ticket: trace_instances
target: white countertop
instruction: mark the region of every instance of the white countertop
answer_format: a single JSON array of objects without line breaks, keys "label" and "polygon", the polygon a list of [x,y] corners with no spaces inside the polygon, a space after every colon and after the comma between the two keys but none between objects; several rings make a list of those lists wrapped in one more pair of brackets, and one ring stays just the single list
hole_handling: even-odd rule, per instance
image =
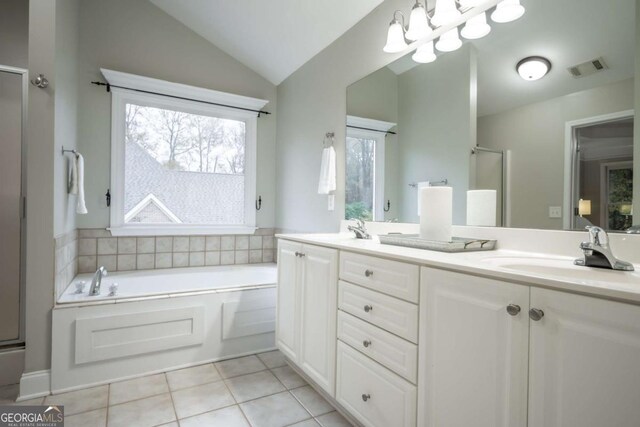
[{"label": "white countertop", "polygon": [[[376,236],[371,240],[356,239],[352,233],[332,233],[330,234],[277,234],[277,238],[306,243],[417,264],[424,266],[444,269],[499,279],[522,284],[536,286],[640,304],[640,265],[635,265],[636,272],[626,272],[573,266],[574,257],[502,249],[498,250],[462,253],[448,253],[380,244]],[[500,259],[527,260],[535,271],[522,271],[500,265]],[[559,269],[553,266],[561,265],[566,274],[555,274]],[[575,277],[570,275],[575,271]]]}]

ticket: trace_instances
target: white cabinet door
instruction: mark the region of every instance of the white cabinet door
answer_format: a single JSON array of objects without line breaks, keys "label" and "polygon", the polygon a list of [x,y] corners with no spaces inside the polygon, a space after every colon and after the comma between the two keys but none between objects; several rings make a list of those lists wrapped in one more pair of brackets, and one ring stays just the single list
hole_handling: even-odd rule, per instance
[{"label": "white cabinet door", "polygon": [[303,270],[303,275],[301,291],[301,320],[299,365],[307,375],[333,397],[335,393],[335,380],[337,301],[338,263],[338,250],[308,245],[303,245],[301,266]]},{"label": "white cabinet door", "polygon": [[279,240],[278,245],[278,277],[276,329],[276,342],[278,347],[283,353],[287,357],[294,362],[298,361],[300,305],[299,303],[300,293],[300,289],[301,273],[298,267],[299,261],[297,254],[302,251],[302,244],[291,242],[284,240]]},{"label": "white cabinet door", "polygon": [[537,288],[531,288],[531,307],[542,310],[545,315],[538,321],[531,321],[531,338],[529,394],[529,427],[579,426],[584,427],[637,427],[640,423],[640,307],[632,305]]},{"label": "white cabinet door", "polygon": [[[486,427],[510,427],[527,426],[527,375],[529,320],[529,287],[430,268],[421,268],[419,374],[418,425],[434,427],[456,427],[463,426]],[[508,314],[507,307],[511,304],[519,306],[519,313]]]}]

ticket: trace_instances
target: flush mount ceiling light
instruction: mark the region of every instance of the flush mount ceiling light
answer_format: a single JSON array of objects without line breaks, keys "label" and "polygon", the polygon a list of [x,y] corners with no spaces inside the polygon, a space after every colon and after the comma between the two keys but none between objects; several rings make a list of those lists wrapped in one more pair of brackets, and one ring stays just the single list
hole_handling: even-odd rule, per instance
[{"label": "flush mount ceiling light", "polygon": [[434,62],[437,58],[434,52],[434,46],[433,41],[429,41],[429,42],[422,45],[418,47],[416,51],[412,56],[413,61],[420,63],[427,63]]},{"label": "flush mount ceiling light", "polygon": [[520,0],[504,0],[498,4],[495,10],[491,15],[491,19],[495,22],[500,23],[507,23],[516,20],[522,16],[525,12],[525,8],[520,4]]},{"label": "flush mount ceiling light", "polygon": [[[388,53],[399,53],[409,48],[408,42],[416,42],[411,47],[417,49],[412,58],[417,62],[423,63],[432,62],[437,58],[433,52],[434,28],[445,27],[439,29],[442,34],[434,47],[442,52],[451,52],[461,47],[462,43],[459,37],[460,33],[466,39],[478,39],[490,33],[491,28],[487,23],[487,0],[435,0],[435,8],[431,11],[427,11],[425,4],[419,0],[415,0],[410,15],[408,29],[405,25],[404,16],[401,11],[395,11],[387,32],[387,40],[383,50]],[[499,23],[512,21],[522,16],[525,11],[519,0],[500,0],[490,18]],[[451,24],[460,21],[464,26],[460,32],[457,26],[451,29]],[[482,10],[474,13],[474,7]]]},{"label": "flush mount ceiling light", "polygon": [[546,58],[538,56],[532,56],[522,59],[516,66],[516,70],[523,79],[530,81],[538,80],[545,76],[551,70],[551,62]]}]

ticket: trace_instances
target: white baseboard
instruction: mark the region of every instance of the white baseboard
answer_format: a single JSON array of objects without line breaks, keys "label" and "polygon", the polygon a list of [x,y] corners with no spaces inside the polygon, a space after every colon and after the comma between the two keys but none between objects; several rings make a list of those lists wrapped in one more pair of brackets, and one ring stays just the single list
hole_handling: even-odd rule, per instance
[{"label": "white baseboard", "polygon": [[0,352],[0,386],[14,384],[20,383],[21,376],[24,370],[24,355],[25,351],[23,347]]},{"label": "white baseboard", "polygon": [[18,401],[26,400],[50,395],[50,370],[42,370],[40,371],[29,372],[23,374],[20,380],[20,394],[17,400]]}]

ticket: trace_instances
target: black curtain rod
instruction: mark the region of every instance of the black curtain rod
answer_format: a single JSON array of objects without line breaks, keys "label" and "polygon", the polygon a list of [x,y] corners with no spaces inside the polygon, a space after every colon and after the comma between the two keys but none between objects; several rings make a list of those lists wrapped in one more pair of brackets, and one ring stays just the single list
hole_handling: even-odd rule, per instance
[{"label": "black curtain rod", "polygon": [[391,131],[384,131],[376,129],[370,128],[360,127],[351,125],[347,125],[348,129],[349,128],[372,131],[388,134],[396,135],[398,133]]},{"label": "black curtain rod", "polygon": [[106,91],[110,92],[112,87],[124,89],[142,93],[149,94],[158,95],[171,98],[183,100],[196,102],[205,104],[218,106],[240,110],[252,112],[257,113],[259,118],[262,114],[269,115],[272,113],[266,111],[258,110],[217,103],[195,99],[183,97],[161,93],[126,87],[111,84],[97,81],[92,81],[91,83],[98,86],[106,86]]}]

